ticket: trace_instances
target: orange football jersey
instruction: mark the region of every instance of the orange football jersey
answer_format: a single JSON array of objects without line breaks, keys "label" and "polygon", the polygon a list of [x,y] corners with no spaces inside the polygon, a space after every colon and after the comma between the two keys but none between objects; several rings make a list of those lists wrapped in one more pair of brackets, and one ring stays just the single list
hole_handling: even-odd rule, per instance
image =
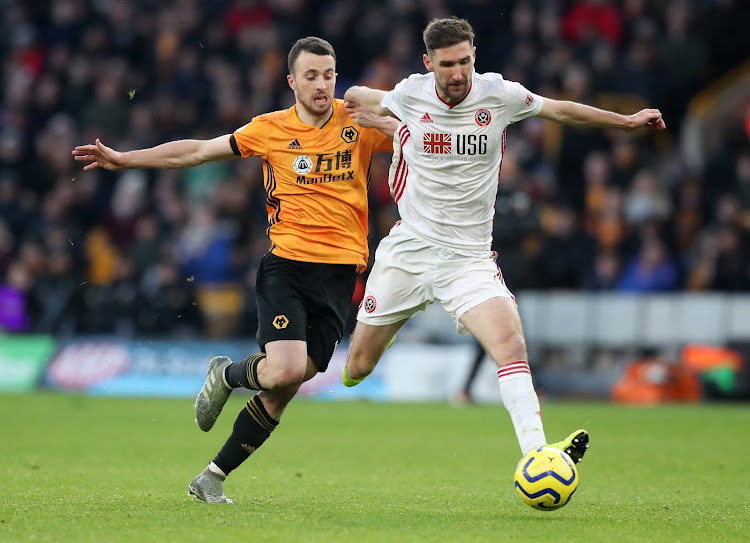
[{"label": "orange football jersey", "polygon": [[368,206],[367,193],[372,153],[383,151],[392,152],[392,140],[376,129],[361,128],[348,115],[341,99],[333,102],[333,116],[320,128],[303,124],[296,115],[296,107],[258,116],[231,136],[230,143],[242,157],[255,156],[263,158],[269,227],[267,233],[273,245],[272,252],[278,256],[292,260],[323,263],[356,264],[360,273],[366,268],[368,257]]}]

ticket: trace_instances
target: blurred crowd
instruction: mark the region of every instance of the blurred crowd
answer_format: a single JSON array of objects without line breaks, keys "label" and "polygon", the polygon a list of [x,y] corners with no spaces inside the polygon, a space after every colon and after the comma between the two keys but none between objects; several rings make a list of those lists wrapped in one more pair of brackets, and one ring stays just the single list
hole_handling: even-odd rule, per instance
[{"label": "blurred crowd", "polygon": [[[259,114],[293,105],[293,95],[286,82],[286,53],[296,39],[313,34],[329,40],[337,50],[338,97],[355,82],[388,90],[409,73],[423,72],[421,30],[430,19],[454,14],[468,19],[476,30],[477,71],[496,71],[543,96],[573,100],[630,113],[647,106],[662,110],[668,130],[657,134],[562,128],[533,117],[509,128],[496,208],[494,248],[510,289],[582,289],[651,292],[686,290],[750,291],[750,152],[743,118],[723,119],[721,142],[698,169],[689,167],[677,144],[692,96],[743,63],[750,51],[750,7],[740,0],[527,0],[163,0],[0,0],[2,77],[0,92],[0,328],[11,332],[106,333],[179,337],[249,335],[256,329],[253,288],[258,260],[269,247],[261,163],[256,159],[212,163],[182,171],[83,171],[70,155],[74,146],[99,139],[118,150],[141,148],[180,138],[209,138],[234,131]],[[370,242],[372,250],[398,217],[387,187],[389,156],[380,154],[373,165]]]}]

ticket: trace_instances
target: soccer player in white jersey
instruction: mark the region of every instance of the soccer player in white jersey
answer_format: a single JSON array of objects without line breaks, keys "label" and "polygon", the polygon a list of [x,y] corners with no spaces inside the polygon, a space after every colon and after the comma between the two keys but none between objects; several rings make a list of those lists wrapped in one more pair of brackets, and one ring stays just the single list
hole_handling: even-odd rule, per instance
[{"label": "soccer player in white jersey", "polygon": [[[546,443],[539,405],[533,386],[522,327],[514,297],[507,288],[490,247],[495,201],[507,125],[532,116],[575,126],[616,128],[628,131],[643,127],[665,130],[661,112],[649,108],[627,116],[573,102],[553,100],[538,95],[496,73],[479,74],[474,71],[475,53],[473,29],[467,21],[453,17],[430,21],[423,34],[427,53],[422,58],[429,73],[411,75],[389,92],[352,86],[344,96],[347,105],[400,119],[389,178],[391,193],[397,204],[401,219],[379,244],[358,317],[342,379],[347,386],[353,386],[370,374],[396,333],[410,317],[437,299],[450,314],[460,333],[470,332],[478,339],[497,366],[501,398],[510,415],[523,455]],[[588,432],[579,429],[560,442],[549,444],[568,453],[579,463],[588,447]]]}]

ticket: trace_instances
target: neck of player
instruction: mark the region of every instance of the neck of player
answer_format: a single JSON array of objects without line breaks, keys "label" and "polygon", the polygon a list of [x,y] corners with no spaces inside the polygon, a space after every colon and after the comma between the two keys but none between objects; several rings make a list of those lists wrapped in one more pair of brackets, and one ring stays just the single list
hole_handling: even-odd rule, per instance
[{"label": "neck of player", "polygon": [[436,86],[436,88],[438,95],[442,101],[451,106],[454,106],[464,100],[471,88],[471,85],[467,85],[466,93],[457,98],[453,98],[442,91],[440,87]]},{"label": "neck of player", "polygon": [[313,113],[298,102],[296,109],[299,120],[303,123],[310,126],[321,127],[330,119],[333,113],[333,105],[330,106],[324,113],[320,114]]}]

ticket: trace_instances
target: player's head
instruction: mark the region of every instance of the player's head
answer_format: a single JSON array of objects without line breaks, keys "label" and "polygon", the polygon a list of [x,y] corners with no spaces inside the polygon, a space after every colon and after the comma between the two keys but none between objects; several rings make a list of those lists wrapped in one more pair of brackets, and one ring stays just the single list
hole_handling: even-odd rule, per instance
[{"label": "player's head", "polygon": [[334,50],[330,43],[320,38],[314,37],[307,37],[299,40],[293,45],[288,55],[288,82],[295,94],[298,109],[302,108],[314,116],[320,116],[329,112],[334,98],[336,75],[335,68],[336,58]]},{"label": "player's head", "polygon": [[454,17],[440,19],[433,19],[424,30],[423,37],[427,53],[422,57],[426,68],[434,73],[438,92],[441,98],[451,104],[459,102],[465,96],[468,91],[475,58],[474,33],[472,28],[468,21]]}]

